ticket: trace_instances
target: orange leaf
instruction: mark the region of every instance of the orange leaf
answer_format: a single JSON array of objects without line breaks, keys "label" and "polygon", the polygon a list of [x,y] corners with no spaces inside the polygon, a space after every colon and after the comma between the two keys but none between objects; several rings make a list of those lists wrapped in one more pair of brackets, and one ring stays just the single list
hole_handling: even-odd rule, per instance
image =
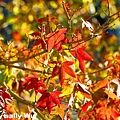
[{"label": "orange leaf", "polygon": [[65,107],[62,103],[59,108],[58,106],[57,113],[63,120],[64,116],[64,109],[68,107],[67,106]]},{"label": "orange leaf", "polygon": [[12,35],[12,36],[16,42],[17,42],[21,41],[22,37],[20,33],[16,31],[17,32],[13,32]]},{"label": "orange leaf", "polygon": [[64,69],[66,73],[73,77],[76,77],[75,73],[72,68],[68,66],[64,66]]},{"label": "orange leaf", "polygon": [[112,92],[107,90],[103,91],[111,98],[114,99],[118,99],[118,97]]},{"label": "orange leaf", "polygon": [[73,77],[76,77],[75,73],[71,67],[68,67],[74,63],[71,61],[67,61],[63,63],[64,69],[66,73]]},{"label": "orange leaf", "polygon": [[97,91],[99,89],[104,87],[108,84],[108,80],[101,80],[99,81],[95,84],[93,88],[93,92]]},{"label": "orange leaf", "polygon": [[[53,37],[50,37],[48,41],[48,50],[50,51],[54,46],[55,41]],[[54,36],[54,33],[50,33],[50,34]]]},{"label": "orange leaf", "polygon": [[64,41],[66,37],[65,37],[64,33],[66,32],[67,28],[63,28],[58,30],[54,33],[55,32],[48,34],[47,38],[48,36],[48,42],[47,40],[48,44],[48,50],[50,51],[55,47],[59,52],[59,49],[62,50],[60,49],[61,45],[61,41]]}]

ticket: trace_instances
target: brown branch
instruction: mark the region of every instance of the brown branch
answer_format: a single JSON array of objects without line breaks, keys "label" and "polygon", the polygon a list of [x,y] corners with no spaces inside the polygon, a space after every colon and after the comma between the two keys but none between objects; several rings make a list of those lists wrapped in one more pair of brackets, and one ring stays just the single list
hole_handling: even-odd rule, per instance
[{"label": "brown branch", "polygon": [[5,64],[5,66],[11,67],[24,70],[28,71],[41,73],[45,74],[45,72],[38,70],[31,69],[19,66],[12,65],[10,64]]},{"label": "brown branch", "polygon": [[79,75],[86,75],[93,74],[104,71],[108,69],[114,65],[115,63],[116,62],[112,63],[109,67],[98,70],[90,73],[83,73]]},{"label": "brown branch", "polygon": [[19,96],[15,93],[12,91],[7,87],[7,90],[14,99],[26,105],[32,106],[35,110],[38,115],[44,120],[47,120],[46,116],[40,112],[38,110],[36,107],[35,103],[28,101]]},{"label": "brown branch", "polygon": [[63,8],[67,17],[69,26],[69,29],[73,28],[72,27],[71,20],[72,16],[71,18],[66,8],[65,3],[66,2],[62,1]]},{"label": "brown branch", "polygon": [[17,63],[26,61],[35,57],[43,54],[47,52],[47,50],[45,50],[41,52],[33,55],[29,57],[22,59],[14,61],[7,61],[9,62],[5,61],[0,61],[1,63],[0,64],[4,64],[5,65]]},{"label": "brown branch", "polygon": [[63,8],[65,11],[66,15],[69,21],[71,19],[69,14],[66,8],[65,3],[66,2],[62,1]]}]

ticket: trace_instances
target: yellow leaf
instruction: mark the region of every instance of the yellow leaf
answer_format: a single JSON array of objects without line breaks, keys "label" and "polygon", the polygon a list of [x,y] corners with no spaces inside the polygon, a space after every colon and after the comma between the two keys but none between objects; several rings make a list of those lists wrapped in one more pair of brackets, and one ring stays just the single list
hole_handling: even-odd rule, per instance
[{"label": "yellow leaf", "polygon": [[63,120],[64,116],[64,108],[66,108],[62,103],[59,108],[58,106],[57,113]]},{"label": "yellow leaf", "polygon": [[71,94],[73,91],[75,83],[73,83],[68,86],[63,86],[62,92],[63,93],[58,96],[61,97]]},{"label": "yellow leaf", "polygon": [[76,95],[78,99],[83,100],[84,98],[84,97],[79,90],[76,94]]},{"label": "yellow leaf", "polygon": [[79,108],[80,107],[78,103],[75,103],[75,106],[78,110]]},{"label": "yellow leaf", "polygon": [[[59,115],[62,119],[63,120],[64,116],[64,111],[68,106],[64,104],[60,104],[60,107],[56,106],[55,106],[53,111],[51,113],[52,117],[54,115]],[[51,120],[51,119],[50,118],[50,120]]]},{"label": "yellow leaf", "polygon": [[118,97],[112,92],[107,90],[103,91],[111,98],[114,99],[118,99]]}]

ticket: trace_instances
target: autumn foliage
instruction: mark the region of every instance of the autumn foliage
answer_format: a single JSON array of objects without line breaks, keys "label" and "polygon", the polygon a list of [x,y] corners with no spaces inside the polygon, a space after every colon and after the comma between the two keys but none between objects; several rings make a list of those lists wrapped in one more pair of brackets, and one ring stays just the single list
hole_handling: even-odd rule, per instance
[{"label": "autumn foliage", "polygon": [[[28,113],[35,114],[34,119],[45,120],[68,120],[72,119],[81,120],[117,120],[120,115],[120,75],[120,53],[116,50],[109,53],[109,48],[106,52],[101,50],[102,55],[101,56],[102,62],[98,62],[95,57],[93,53],[95,49],[97,49],[100,43],[103,44],[101,39],[111,39],[105,34],[107,34],[106,30],[109,29],[111,23],[113,23],[115,18],[113,17],[119,16],[119,12],[112,15],[109,14],[105,23],[98,27],[96,24],[92,23],[91,18],[83,18],[81,14],[81,19],[79,23],[79,28],[74,27],[72,23],[72,17],[79,12],[79,9],[75,11],[71,9],[69,3],[64,2],[60,3],[62,4],[66,18],[68,21],[68,26],[64,26],[59,22],[55,16],[49,15],[43,18],[38,18],[36,21],[39,29],[34,31],[28,35],[28,42],[21,42],[21,35],[17,32],[12,33],[13,41],[9,44],[5,44],[0,42],[0,105],[0,115],[7,113],[17,113],[21,114],[24,112]],[[77,116],[78,117],[74,118],[74,111]],[[109,5],[109,1],[105,2]],[[115,36],[110,36],[114,39]],[[21,118],[25,120],[27,119]],[[109,12],[109,6],[108,9]]]}]

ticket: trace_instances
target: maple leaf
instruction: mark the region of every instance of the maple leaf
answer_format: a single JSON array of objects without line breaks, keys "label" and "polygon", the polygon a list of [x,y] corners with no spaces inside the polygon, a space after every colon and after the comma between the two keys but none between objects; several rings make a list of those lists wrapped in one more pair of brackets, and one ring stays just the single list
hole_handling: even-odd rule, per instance
[{"label": "maple leaf", "polygon": [[65,74],[66,73],[71,76],[74,77],[76,77],[75,73],[71,67],[69,66],[71,65],[75,62],[70,61],[66,61],[62,63],[59,75],[59,79],[62,86],[63,82],[64,84]]},{"label": "maple leaf", "polygon": [[40,38],[40,32],[38,31],[36,31],[32,33],[29,35],[33,36],[33,41],[30,41],[32,42],[28,44],[32,44],[31,47],[37,46],[41,44],[42,45],[42,49],[45,49],[46,48],[46,44],[44,40]]},{"label": "maple leaf", "polygon": [[85,51],[86,48],[84,47],[80,47],[82,48],[79,48],[75,50],[71,50],[70,53],[79,60],[79,67],[83,73],[84,71],[85,73],[85,69],[84,60],[93,60],[91,56],[86,52]]},{"label": "maple leaf", "polygon": [[65,74],[66,73],[71,76],[74,77],[76,77],[74,70],[69,66],[71,65],[75,62],[70,61],[66,61],[62,63],[61,62],[61,66],[56,65],[53,69],[52,74],[51,78],[52,76],[52,78],[58,75],[59,75],[59,79],[62,86],[63,82],[64,84]]},{"label": "maple leaf", "polygon": [[66,61],[64,62],[63,63],[64,71],[68,74],[73,77],[76,77],[75,73],[71,67],[69,66],[71,65],[75,62],[70,61]]},{"label": "maple leaf", "polygon": [[84,41],[82,41],[82,36],[80,32],[81,31],[77,31],[71,39],[70,38],[68,42],[69,42],[70,45],[72,43],[71,47],[74,49],[80,48],[81,46],[81,41],[84,45]]},{"label": "maple leaf", "polygon": [[44,91],[42,91],[41,95],[42,93],[42,95],[38,101],[37,104],[37,106],[43,108],[47,108],[50,114],[50,112],[51,112],[53,107],[55,106],[53,105],[58,105],[60,108],[60,104],[59,95],[62,93],[60,91],[56,91],[50,92],[46,90]]},{"label": "maple leaf", "polygon": [[26,77],[24,82],[23,83],[25,86],[26,84],[26,90],[29,90],[34,88],[35,92],[38,93],[38,92],[40,88],[40,87],[45,88],[46,88],[46,87],[42,80],[38,80],[38,77],[36,76],[29,76],[31,77]]},{"label": "maple leaf", "polygon": [[47,17],[41,18],[38,19],[37,22],[42,23],[46,21],[48,21],[48,15]]},{"label": "maple leaf", "polygon": [[65,41],[66,39],[65,35],[63,34],[66,32],[67,28],[63,28],[56,31],[57,32],[49,33],[47,37],[49,39],[46,41],[48,44],[48,50],[50,51],[54,48],[55,48],[59,51],[61,51],[62,47],[61,42]]}]

